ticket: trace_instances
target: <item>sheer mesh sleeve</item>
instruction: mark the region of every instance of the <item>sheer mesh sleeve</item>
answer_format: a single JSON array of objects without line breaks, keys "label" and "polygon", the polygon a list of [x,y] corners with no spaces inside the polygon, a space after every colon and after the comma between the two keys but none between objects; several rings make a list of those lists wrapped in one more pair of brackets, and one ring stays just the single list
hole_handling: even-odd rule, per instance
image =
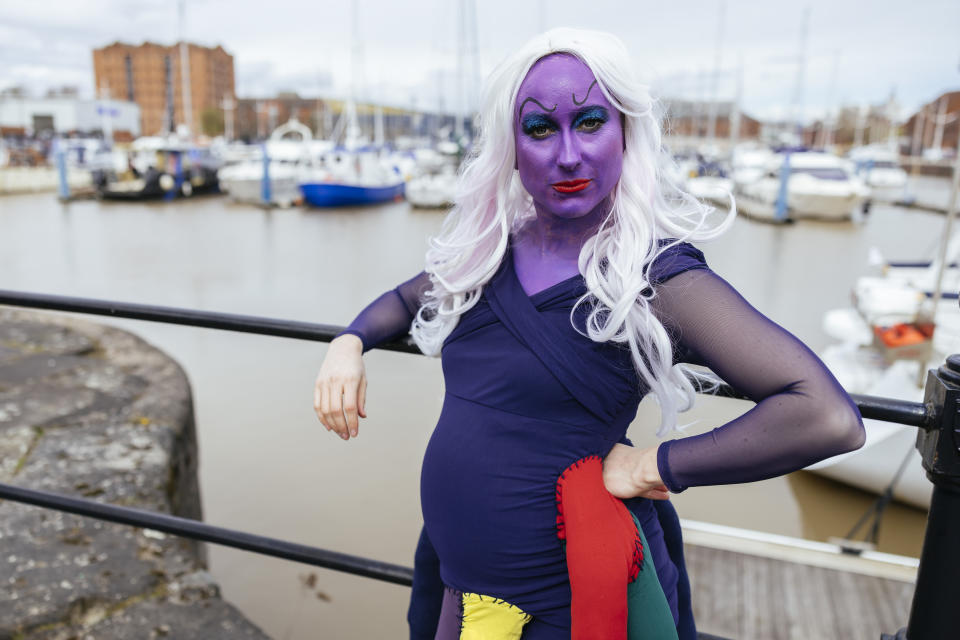
[{"label": "sheer mesh sleeve", "polygon": [[858,409],[822,362],[798,339],[754,309],[728,283],[707,268],[700,253],[700,267],[691,267],[689,251],[684,266],[675,276],[668,271],[661,276],[653,303],[658,316],[680,347],[679,352],[689,351],[694,360],[705,365],[758,404],[740,417],[708,433],[661,443],[658,452],[658,469],[665,484],[674,493],[692,486],[756,481],[795,471],[816,461],[861,447],[865,436]]},{"label": "sheer mesh sleeve", "polygon": [[348,328],[337,335],[352,334],[360,338],[365,352],[377,345],[402,336],[406,334],[420,306],[420,302],[426,290],[431,287],[429,276],[425,271],[380,296],[365,308],[361,312],[351,323]]}]

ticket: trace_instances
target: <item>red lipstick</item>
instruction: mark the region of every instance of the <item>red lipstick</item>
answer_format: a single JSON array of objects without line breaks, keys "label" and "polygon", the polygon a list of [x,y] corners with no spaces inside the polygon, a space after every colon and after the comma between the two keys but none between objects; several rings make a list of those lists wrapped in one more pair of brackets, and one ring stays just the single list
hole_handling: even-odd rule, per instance
[{"label": "red lipstick", "polygon": [[586,188],[592,180],[589,179],[578,179],[574,180],[557,182],[551,185],[558,193],[572,193],[580,191]]}]

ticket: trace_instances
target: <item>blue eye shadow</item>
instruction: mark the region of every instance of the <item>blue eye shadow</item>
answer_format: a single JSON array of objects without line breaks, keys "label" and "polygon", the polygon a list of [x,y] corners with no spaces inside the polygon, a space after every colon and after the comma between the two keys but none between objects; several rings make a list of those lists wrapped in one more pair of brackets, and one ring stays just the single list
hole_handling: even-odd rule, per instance
[{"label": "blue eye shadow", "polygon": [[529,134],[535,129],[542,126],[546,127],[552,130],[555,128],[554,122],[549,118],[541,114],[537,114],[529,114],[522,119],[521,124],[522,130],[525,134]]},{"label": "blue eye shadow", "polygon": [[584,121],[593,119],[600,120],[605,123],[609,120],[609,115],[607,109],[603,107],[595,106],[597,107],[590,107],[577,113],[576,117],[573,123],[574,128],[578,127]]}]

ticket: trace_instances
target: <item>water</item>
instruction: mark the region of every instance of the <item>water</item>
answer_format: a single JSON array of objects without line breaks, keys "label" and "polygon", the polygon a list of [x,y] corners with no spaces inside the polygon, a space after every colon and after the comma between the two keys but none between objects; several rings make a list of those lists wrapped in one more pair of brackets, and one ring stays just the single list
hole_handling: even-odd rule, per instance
[{"label": "water", "polygon": [[[414,355],[373,352],[364,357],[369,380],[367,419],[361,423],[360,438],[345,443],[325,431],[312,413],[312,385],[326,345],[283,339],[113,319],[110,323],[135,331],[177,359],[185,367],[193,387],[201,454],[201,485],[207,522],[409,566],[420,526],[418,482],[422,452],[441,408],[442,384],[439,361]],[[0,288],[120,300],[344,325],[371,299],[420,270],[427,237],[439,230],[442,214],[415,210],[402,202],[369,209],[314,211],[298,209],[267,211],[213,197],[164,203],[57,202],[51,193],[0,198]],[[704,247],[709,263],[759,309],[818,351],[831,342],[819,327],[824,310],[848,305],[850,286],[865,272],[868,248],[876,246],[892,260],[932,256],[945,219],[940,215],[877,205],[863,226],[809,222],[780,227],[740,219],[725,237]],[[404,636],[407,589],[214,546],[210,548],[211,567],[226,597],[275,638],[288,639]],[[802,473],[749,485],[692,489],[674,498],[682,517],[820,540],[844,534],[870,504],[873,496],[809,474]],[[918,556],[926,518],[922,511],[895,505],[888,510],[880,541],[882,551]],[[681,421],[697,421],[695,431],[719,425],[748,409],[749,403],[704,397]],[[656,409],[646,401],[629,433],[640,444],[652,444]],[[309,574],[316,573],[316,584],[308,587]]]}]

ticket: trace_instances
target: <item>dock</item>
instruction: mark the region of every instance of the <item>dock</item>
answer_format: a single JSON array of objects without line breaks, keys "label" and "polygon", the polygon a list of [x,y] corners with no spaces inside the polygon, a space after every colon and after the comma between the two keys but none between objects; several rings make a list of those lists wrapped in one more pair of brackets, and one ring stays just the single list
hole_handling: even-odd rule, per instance
[{"label": "dock", "polygon": [[882,633],[892,634],[907,625],[914,588],[918,559],[866,551],[860,557],[843,553],[834,545],[689,521],[684,521],[685,555],[691,582],[693,608],[699,631],[734,640],[878,640]]}]

